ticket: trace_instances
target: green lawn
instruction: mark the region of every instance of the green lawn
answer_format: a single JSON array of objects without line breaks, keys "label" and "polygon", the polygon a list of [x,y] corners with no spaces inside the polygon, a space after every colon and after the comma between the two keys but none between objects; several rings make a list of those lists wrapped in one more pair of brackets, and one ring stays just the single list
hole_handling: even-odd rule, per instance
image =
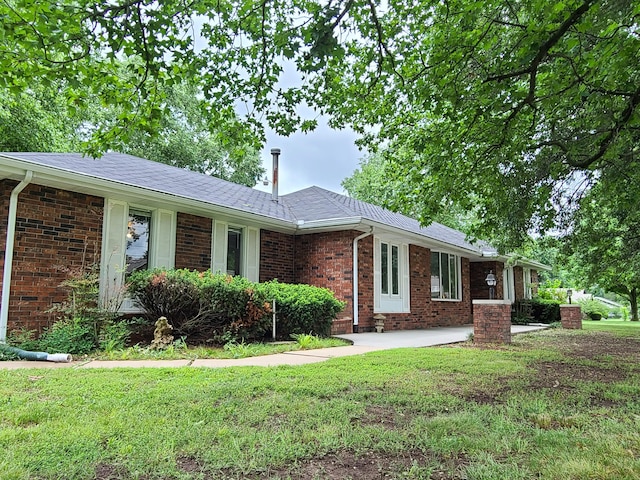
[{"label": "green lawn", "polygon": [[452,347],[392,350],[297,367],[207,369],[203,368],[95,370],[55,369],[0,371],[0,479],[286,479],[550,479],[640,479],[640,325],[625,325],[625,336],[599,331],[611,322],[585,322],[585,331],[548,330],[514,337],[512,346],[482,349],[469,344]]},{"label": "green lawn", "polygon": [[585,330],[596,331],[606,331],[625,336],[636,336],[640,330],[640,322],[635,322],[607,319],[597,321],[583,321],[583,327]]}]

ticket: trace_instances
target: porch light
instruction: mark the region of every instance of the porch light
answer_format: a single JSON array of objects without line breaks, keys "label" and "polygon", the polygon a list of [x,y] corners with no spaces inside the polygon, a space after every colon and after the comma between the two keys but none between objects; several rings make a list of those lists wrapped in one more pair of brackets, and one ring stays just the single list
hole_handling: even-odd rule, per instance
[{"label": "porch light", "polygon": [[485,279],[486,282],[489,287],[489,299],[494,299],[495,295],[495,287],[497,283],[497,280],[495,275],[493,273],[491,269],[490,271],[486,278]]},{"label": "porch light", "polygon": [[567,289],[567,292],[566,292],[568,299],[569,304],[573,303],[571,302],[571,298],[573,293],[571,289]]}]

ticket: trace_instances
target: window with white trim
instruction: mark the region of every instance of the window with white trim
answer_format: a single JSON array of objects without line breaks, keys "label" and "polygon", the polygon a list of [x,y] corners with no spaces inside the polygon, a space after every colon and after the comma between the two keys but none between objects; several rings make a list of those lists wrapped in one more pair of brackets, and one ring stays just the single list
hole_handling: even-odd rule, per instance
[{"label": "window with white trim", "polygon": [[126,261],[126,273],[128,274],[140,270],[148,269],[151,231],[151,221],[152,213],[149,211],[129,209],[129,217],[127,226],[125,255]]},{"label": "window with white trim", "polygon": [[374,311],[383,313],[410,312],[409,272],[408,245],[389,242],[376,237],[374,251]]},{"label": "window with white trim", "polygon": [[431,298],[438,300],[461,300],[462,294],[460,260],[459,256],[442,252],[431,251]]},{"label": "window with white trim", "polygon": [[227,257],[226,274],[234,276],[241,275],[242,271],[241,267],[243,258],[242,257],[242,252],[243,240],[242,229],[236,228],[229,228],[227,234]]},{"label": "window with white trim", "polygon": [[214,223],[214,230],[212,238],[212,271],[225,273],[234,276],[243,276],[252,281],[259,281],[259,244],[260,230],[256,228],[233,225],[217,220]]},{"label": "window with white trim", "polygon": [[524,295],[525,299],[532,299],[532,288],[531,273],[531,269],[529,268],[523,268],[523,275],[524,291]]},{"label": "window with white trim", "polygon": [[400,289],[399,246],[383,242],[381,242],[381,257],[380,261],[381,265],[381,293],[385,295],[400,295]]},{"label": "window with white trim", "polygon": [[[103,223],[103,238],[100,274],[101,302],[106,303],[123,297],[125,275],[137,270],[160,267],[173,268],[175,259],[176,223],[176,212],[168,210],[147,208],[112,199],[106,199]],[[121,311],[138,311],[130,300],[125,299],[122,305]]]}]

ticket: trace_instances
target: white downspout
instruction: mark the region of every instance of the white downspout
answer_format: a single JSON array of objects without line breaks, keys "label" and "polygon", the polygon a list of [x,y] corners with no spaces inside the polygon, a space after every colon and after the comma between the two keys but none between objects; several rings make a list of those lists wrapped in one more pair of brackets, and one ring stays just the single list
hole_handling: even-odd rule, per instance
[{"label": "white downspout", "polygon": [[25,187],[31,182],[33,175],[33,171],[27,171],[24,178],[13,190],[10,197],[9,209],[7,223],[7,233],[5,247],[5,255],[2,284],[2,294],[0,308],[0,343],[6,343],[6,338],[8,321],[9,299],[11,287],[12,269],[16,223],[18,196]]},{"label": "white downspout", "polygon": [[373,233],[373,227],[370,227],[370,231],[357,236],[353,241],[353,292],[352,296],[353,300],[353,333],[358,333],[359,318],[358,299],[359,301],[358,294],[358,242],[360,240],[369,236]]}]

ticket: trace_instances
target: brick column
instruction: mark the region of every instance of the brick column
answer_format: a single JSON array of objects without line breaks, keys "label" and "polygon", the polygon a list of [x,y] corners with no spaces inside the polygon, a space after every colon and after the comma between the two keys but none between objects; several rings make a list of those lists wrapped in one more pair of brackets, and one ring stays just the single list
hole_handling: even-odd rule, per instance
[{"label": "brick column", "polygon": [[561,324],[563,328],[568,329],[582,329],[582,314],[580,305],[572,304],[564,304],[560,306],[560,310]]},{"label": "brick column", "polygon": [[473,300],[474,342],[482,344],[487,343],[511,343],[511,302],[508,300]]}]

